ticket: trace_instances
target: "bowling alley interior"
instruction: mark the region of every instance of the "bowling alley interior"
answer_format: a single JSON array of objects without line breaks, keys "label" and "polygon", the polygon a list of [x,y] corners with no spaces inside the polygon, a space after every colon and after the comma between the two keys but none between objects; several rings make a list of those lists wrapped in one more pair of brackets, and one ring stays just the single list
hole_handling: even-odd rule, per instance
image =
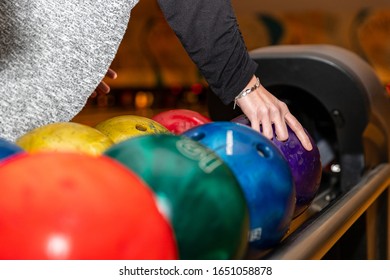
[{"label": "bowling alley interior", "polygon": [[[60,215],[54,218],[44,213],[53,212],[38,205],[35,215],[44,215],[50,221],[42,226],[42,219],[23,217],[33,228],[42,227],[41,232],[33,231],[39,241],[45,228],[53,225],[58,234],[50,239],[47,251],[14,238],[29,238],[23,233],[11,233],[13,240],[0,224],[0,239],[23,244],[16,248],[0,245],[0,258],[30,259],[62,258],[79,259],[212,259],[290,260],[390,260],[390,3],[386,0],[349,0],[345,1],[231,0],[241,32],[251,57],[258,65],[256,74],[264,87],[286,104],[308,134],[313,147],[312,151],[306,151],[290,128],[288,141],[269,140],[253,129],[249,120],[238,107],[224,104],[217,98],[169,25],[155,0],[141,0],[132,10],[129,25],[110,68],[118,74],[115,79],[106,76],[103,81],[110,86],[110,93],[90,97],[85,106],[69,123],[75,126],[60,126],[51,128],[57,142],[62,137],[71,137],[73,129],[95,143],[75,144],[87,146],[85,154],[76,152],[74,157],[62,155],[60,149],[73,145],[69,142],[56,145],[58,155],[55,161],[42,153],[39,161],[27,161],[5,174],[37,169],[37,165],[44,164],[46,171],[37,171],[35,177],[50,175],[46,182],[54,185],[48,194],[41,194]],[[15,143],[25,151],[37,156],[45,149],[44,139],[39,143],[26,133]],[[106,224],[90,224],[85,227],[72,228],[82,214],[86,220],[101,215]],[[83,248],[83,242],[91,246],[84,251],[66,244],[70,238]],[[113,240],[127,230],[140,232],[125,239]],[[0,199],[0,210],[12,212],[6,202]],[[65,163],[67,167],[51,172],[49,167]],[[11,227],[20,226],[20,231],[30,231],[16,221]],[[92,239],[88,230],[103,232]],[[81,207],[82,196],[88,193],[87,204]],[[32,137],[49,138],[37,130]],[[69,168],[62,182],[56,177]],[[88,137],[86,128],[100,134]],[[133,193],[126,193],[127,184],[131,185]],[[90,179],[89,188],[81,185]],[[73,204],[67,211],[59,209]],[[8,165],[17,160],[10,157]],[[84,162],[80,167],[71,165]],[[114,220],[109,213],[116,213]],[[33,225],[36,219],[41,225]],[[97,209],[93,203],[101,204]]]}]

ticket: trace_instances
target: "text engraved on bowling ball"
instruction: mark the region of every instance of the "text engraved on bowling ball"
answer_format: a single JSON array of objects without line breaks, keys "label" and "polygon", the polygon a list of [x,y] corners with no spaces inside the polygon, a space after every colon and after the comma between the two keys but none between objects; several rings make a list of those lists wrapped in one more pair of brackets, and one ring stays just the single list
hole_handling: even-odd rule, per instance
[{"label": "text engraved on bowling ball", "polygon": [[192,140],[188,139],[182,139],[176,142],[176,146],[178,150],[185,156],[193,160],[198,160],[199,168],[206,173],[210,173],[223,164],[222,160],[217,157],[213,152],[206,150],[197,143]]},{"label": "text engraved on bowling ball", "polygon": [[259,228],[255,228],[250,230],[249,235],[249,239],[248,237],[249,242],[253,242],[256,241],[261,240],[262,233],[262,229],[260,226]]}]

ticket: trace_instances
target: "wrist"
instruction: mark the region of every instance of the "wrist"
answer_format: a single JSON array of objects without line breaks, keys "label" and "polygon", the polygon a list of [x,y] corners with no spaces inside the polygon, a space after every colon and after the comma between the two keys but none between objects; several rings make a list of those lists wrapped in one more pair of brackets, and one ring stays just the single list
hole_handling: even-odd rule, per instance
[{"label": "wrist", "polygon": [[259,88],[260,84],[259,78],[255,76],[254,76],[245,88],[245,89],[240,92],[235,98],[234,100],[234,104],[233,108],[234,110],[237,104],[238,99],[242,98],[250,94]]}]

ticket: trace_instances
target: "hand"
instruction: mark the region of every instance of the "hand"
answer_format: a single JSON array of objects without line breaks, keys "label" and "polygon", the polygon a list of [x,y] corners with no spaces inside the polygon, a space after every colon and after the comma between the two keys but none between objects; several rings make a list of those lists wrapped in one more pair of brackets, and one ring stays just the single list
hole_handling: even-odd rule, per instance
[{"label": "hand", "polygon": [[[241,98],[237,99],[237,103],[245,115],[247,116],[251,123],[251,127],[262,134],[269,139],[272,139],[273,135],[273,130],[272,125],[274,125],[276,137],[281,141],[284,141],[288,139],[288,134],[287,125],[293,130],[305,149],[310,150],[313,148],[309,138],[304,129],[297,119],[291,114],[286,104],[275,97],[260,84],[256,90]],[[256,77],[254,76],[249,83],[246,88],[252,87],[256,82]],[[260,131],[260,126],[261,124],[262,130]]]},{"label": "hand", "polygon": [[[109,93],[110,91],[110,87],[102,80],[97,87],[93,92],[90,97],[93,98],[99,95],[105,95]],[[109,68],[105,76],[105,78],[108,77],[106,78],[116,79],[117,77],[117,73],[113,70],[110,68]]]}]

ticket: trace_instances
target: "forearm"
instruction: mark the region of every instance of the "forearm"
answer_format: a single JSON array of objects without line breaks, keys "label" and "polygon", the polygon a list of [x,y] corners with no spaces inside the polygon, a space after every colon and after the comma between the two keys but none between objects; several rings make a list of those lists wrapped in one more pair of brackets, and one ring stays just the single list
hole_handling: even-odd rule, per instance
[{"label": "forearm", "polygon": [[251,60],[240,32],[230,0],[157,0],[168,22],[182,43],[184,47],[207,81],[212,91],[226,104],[232,102],[234,98],[249,82],[253,76],[257,66],[255,62]]}]

